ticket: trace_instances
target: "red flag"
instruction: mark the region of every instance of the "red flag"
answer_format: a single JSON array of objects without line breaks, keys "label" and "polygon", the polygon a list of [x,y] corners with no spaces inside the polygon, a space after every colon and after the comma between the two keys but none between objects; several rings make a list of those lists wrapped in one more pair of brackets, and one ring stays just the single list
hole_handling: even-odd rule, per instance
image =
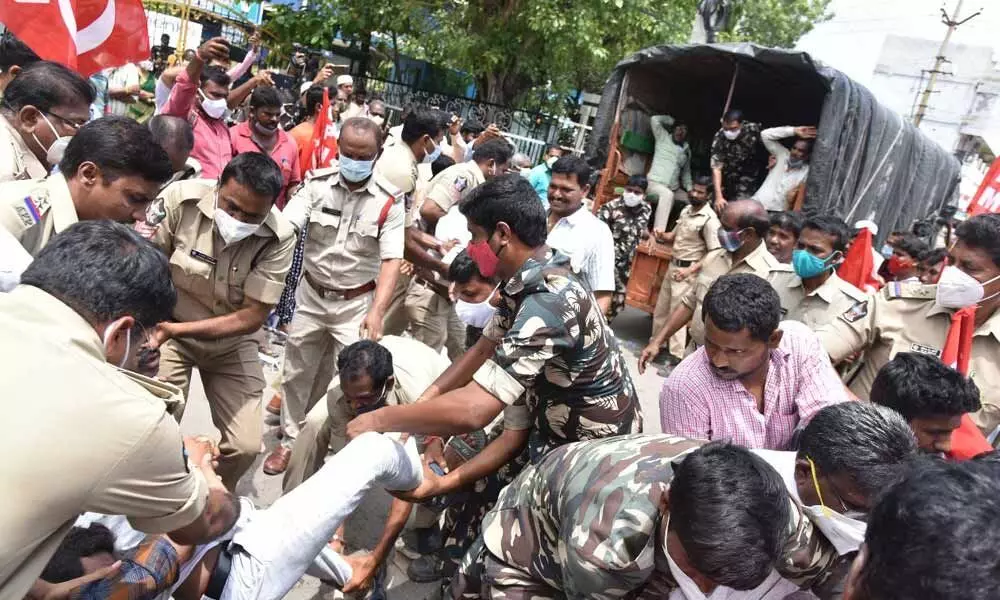
[{"label": "red flag", "polygon": [[[968,374],[968,369],[975,326],[974,322],[975,318],[976,305],[956,310],[952,316],[952,320],[941,356],[944,363],[964,374]],[[960,426],[952,433],[950,457],[957,460],[966,460],[993,449],[967,413],[962,417]]]},{"label": "red flag", "polygon": [[966,210],[967,214],[971,216],[982,213],[986,213],[990,212],[995,213],[1000,212],[1000,160],[994,159],[989,169],[975,195]]},{"label": "red flag", "polygon": [[879,282],[873,277],[874,261],[872,254],[872,232],[866,228],[862,228],[850,246],[843,261],[837,271],[839,277],[863,291],[870,293],[878,290],[880,286]]},{"label": "red flag", "polygon": [[103,69],[148,59],[150,55],[146,18],[141,0],[0,0],[0,21],[37,54],[44,59],[59,62],[87,77]]},{"label": "red flag", "polygon": [[315,123],[312,139],[307,147],[308,153],[305,163],[307,171],[328,167],[338,156],[338,145],[336,137],[336,130],[328,90],[324,87],[323,96],[323,102]]}]

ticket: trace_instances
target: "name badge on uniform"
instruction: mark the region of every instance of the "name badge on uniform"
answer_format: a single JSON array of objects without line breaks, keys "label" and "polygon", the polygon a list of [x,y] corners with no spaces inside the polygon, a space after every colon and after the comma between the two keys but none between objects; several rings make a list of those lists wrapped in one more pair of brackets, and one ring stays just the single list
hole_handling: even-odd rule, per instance
[{"label": "name badge on uniform", "polygon": [[217,264],[217,260],[214,258],[196,250],[192,249],[189,254],[194,258],[202,261],[214,266]]},{"label": "name badge on uniform", "polygon": [[918,353],[932,356],[936,357],[940,357],[941,351],[935,348],[929,346],[913,343],[910,347],[910,351]]},{"label": "name badge on uniform", "polygon": [[342,211],[327,207],[322,207],[321,210],[322,213],[327,214],[338,217],[342,216]]}]

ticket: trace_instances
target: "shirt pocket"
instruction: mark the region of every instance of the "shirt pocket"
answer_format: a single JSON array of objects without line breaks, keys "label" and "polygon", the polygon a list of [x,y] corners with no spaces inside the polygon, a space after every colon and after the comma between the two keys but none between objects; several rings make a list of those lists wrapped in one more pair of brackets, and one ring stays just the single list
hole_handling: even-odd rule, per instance
[{"label": "shirt pocket", "polygon": [[346,249],[353,254],[364,256],[378,256],[378,240],[379,228],[377,223],[364,221],[358,221],[355,226],[349,233],[346,244]]},{"label": "shirt pocket", "polygon": [[310,222],[308,235],[310,240],[320,242],[326,245],[332,246],[336,240],[341,223],[341,216],[328,213],[321,210],[313,210],[310,216]]},{"label": "shirt pocket", "polygon": [[212,297],[212,279],[215,265],[193,257],[188,252],[178,249],[172,253],[169,261],[172,279],[177,287],[197,296],[208,298]]}]

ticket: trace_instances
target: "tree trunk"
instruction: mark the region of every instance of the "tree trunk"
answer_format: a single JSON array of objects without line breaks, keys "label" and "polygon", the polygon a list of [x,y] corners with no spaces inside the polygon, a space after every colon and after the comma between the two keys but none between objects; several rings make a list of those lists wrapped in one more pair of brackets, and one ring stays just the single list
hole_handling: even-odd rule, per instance
[{"label": "tree trunk", "polygon": [[403,76],[401,67],[397,33],[392,31],[393,57],[393,61],[395,74],[394,74],[395,81],[403,81]]},{"label": "tree trunk", "polygon": [[363,33],[359,38],[361,47],[360,50],[362,54],[359,63],[357,77],[362,78],[366,77],[369,67],[371,59],[370,51],[371,45],[372,35],[370,31]]}]

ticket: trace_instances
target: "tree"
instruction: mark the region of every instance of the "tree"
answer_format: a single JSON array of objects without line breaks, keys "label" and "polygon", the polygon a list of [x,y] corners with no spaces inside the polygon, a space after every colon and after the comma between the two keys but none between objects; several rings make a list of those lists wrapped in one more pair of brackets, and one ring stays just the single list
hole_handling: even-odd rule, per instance
[{"label": "tree", "polygon": [[770,47],[791,48],[802,36],[811,31],[815,24],[825,21],[833,16],[827,10],[831,0],[740,0],[733,3],[730,31],[719,32],[718,41],[747,41]]}]

